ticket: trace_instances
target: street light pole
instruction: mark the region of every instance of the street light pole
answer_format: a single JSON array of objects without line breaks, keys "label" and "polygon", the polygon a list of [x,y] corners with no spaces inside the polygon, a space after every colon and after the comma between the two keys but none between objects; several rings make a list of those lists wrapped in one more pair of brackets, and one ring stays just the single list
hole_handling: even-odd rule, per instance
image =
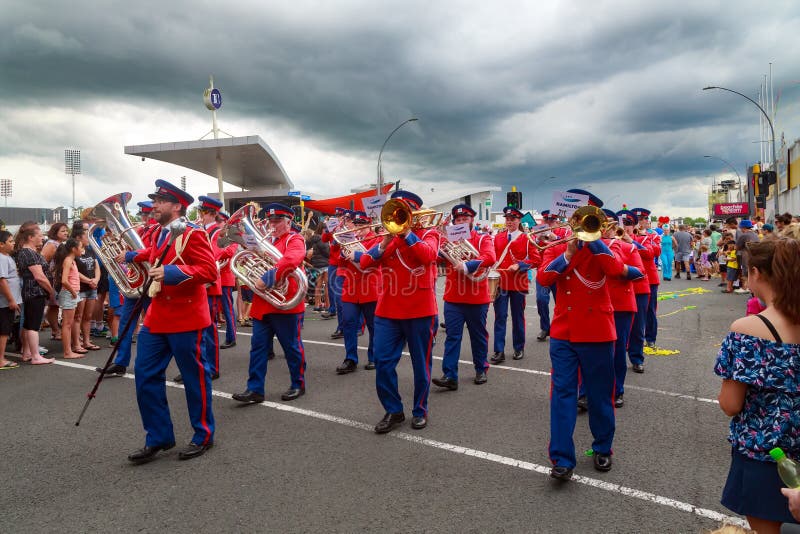
[{"label": "street light pole", "polygon": [[378,162],[377,167],[377,175],[378,173],[377,181],[376,194],[378,195],[382,194],[383,182],[383,177],[381,164],[381,160],[382,154],[389,140],[401,127],[410,122],[418,121],[418,118],[409,118],[400,124],[388,135],[381,148],[379,154]]},{"label": "street light pole", "polygon": [[532,204],[533,204],[535,197],[536,192],[538,192],[538,189],[546,183],[551,180],[555,180],[558,178],[555,176],[551,176],[543,180],[538,184],[536,185],[531,193],[532,200]]},{"label": "street light pole", "polygon": [[738,171],[731,163],[724,159],[720,157],[711,155],[704,155],[703,158],[710,158],[717,159],[728,165],[735,173],[737,176],[739,188],[739,202],[742,202],[743,195],[742,188],[742,182],[741,177]]},{"label": "street light pole", "polygon": [[[751,98],[737,91],[723,87],[717,86],[709,86],[703,88],[703,90],[716,89],[727,91],[738,95],[746,99],[756,106],[764,116],[770,127],[772,138],[772,165],[777,177],[778,170],[777,165],[777,160],[776,141],[773,122],[761,105],[760,105]],[[776,179],[775,190],[774,211],[775,209],[774,217],[779,216],[779,200],[780,188],[779,179]]]}]

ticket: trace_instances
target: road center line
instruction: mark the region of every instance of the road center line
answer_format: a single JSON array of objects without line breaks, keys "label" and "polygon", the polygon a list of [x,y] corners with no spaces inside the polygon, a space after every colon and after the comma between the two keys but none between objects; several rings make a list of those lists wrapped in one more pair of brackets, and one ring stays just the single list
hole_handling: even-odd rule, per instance
[{"label": "road center line", "polygon": [[[626,384],[624,388],[628,389],[659,394],[675,398],[713,404],[718,404],[717,399],[708,398],[668,391]],[[550,373],[545,371],[513,367],[493,364],[491,368],[523,373],[541,376],[550,377]],[[342,347],[341,343],[322,341],[309,340],[303,339],[303,343],[328,346]],[[472,366],[474,362],[463,360],[459,360],[459,364]],[[237,335],[251,336],[253,335],[248,333],[238,332]],[[357,346],[361,350],[367,350],[367,347]],[[437,360],[442,360],[442,357],[432,356]],[[403,352],[404,355],[409,355],[409,352]]]},{"label": "road center line", "polygon": [[[718,522],[724,521],[746,527],[747,523],[742,519],[673,499],[637,489],[579,475],[574,475],[572,480],[576,483],[672,508]],[[400,432],[391,432],[385,436],[441,450],[476,458],[499,464],[549,476],[550,467],[471,448]],[[337,416],[286,404],[269,401],[259,403],[262,407],[309,417],[373,433],[373,425]],[[79,363],[55,360],[56,365],[95,372],[95,367]],[[221,398],[232,399],[232,394],[213,389],[212,395]],[[166,386],[178,389],[184,389],[182,385],[166,380]],[[124,378],[133,379],[133,375],[125,373]]]}]

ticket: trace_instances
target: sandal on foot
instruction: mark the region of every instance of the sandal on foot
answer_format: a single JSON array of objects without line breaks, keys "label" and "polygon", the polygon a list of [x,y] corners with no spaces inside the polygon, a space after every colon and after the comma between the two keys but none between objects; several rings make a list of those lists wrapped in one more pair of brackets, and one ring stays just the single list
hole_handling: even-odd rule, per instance
[{"label": "sandal on foot", "polygon": [[77,353],[73,352],[72,354],[63,356],[64,359],[75,359],[84,358],[86,354],[81,353]]},{"label": "sandal on foot", "polygon": [[91,344],[84,345],[84,349],[95,351],[95,350],[99,350],[102,348],[98,346],[90,343]]},{"label": "sandal on foot", "polygon": [[16,362],[8,360],[4,365],[0,366],[0,370],[14,369],[19,367],[19,364]]},{"label": "sandal on foot", "polygon": [[81,354],[85,354],[89,351],[83,348],[75,349],[73,347],[72,352],[74,353]]}]

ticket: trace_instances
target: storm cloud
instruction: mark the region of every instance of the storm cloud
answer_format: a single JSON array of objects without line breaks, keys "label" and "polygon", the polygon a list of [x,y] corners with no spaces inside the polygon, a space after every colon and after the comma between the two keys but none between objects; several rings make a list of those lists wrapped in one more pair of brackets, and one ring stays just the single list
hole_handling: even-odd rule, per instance
[{"label": "storm cloud", "polygon": [[394,137],[384,156],[384,173],[422,191],[434,182],[439,189],[466,183],[518,187],[526,193],[526,207],[547,208],[550,189],[591,186],[598,195],[621,203],[649,205],[673,215],[704,214],[709,174],[727,173],[722,164],[701,157],[709,153],[732,162],[740,172],[759,158],[759,116],[753,105],[729,93],[700,91],[706,85],[728,86],[754,98],[771,61],[781,98],[777,123],[790,142],[799,136],[796,74],[800,9],[794,2],[770,2],[768,11],[750,2],[406,2],[117,2],[3,2],[0,24],[0,87],[5,101],[0,110],[0,173],[15,180],[15,204],[69,204],[71,192],[63,172],[63,148],[74,145],[85,151],[80,202],[87,204],[125,188],[140,196],[150,190],[153,178],[190,175],[194,195],[214,190],[214,180],[155,162],[144,165],[121,152],[124,145],[195,139],[211,127],[199,98],[211,73],[224,96],[220,127],[236,135],[260,135],[271,146],[298,188],[334,195],[374,180],[376,156],[387,133],[409,116],[421,119]]}]

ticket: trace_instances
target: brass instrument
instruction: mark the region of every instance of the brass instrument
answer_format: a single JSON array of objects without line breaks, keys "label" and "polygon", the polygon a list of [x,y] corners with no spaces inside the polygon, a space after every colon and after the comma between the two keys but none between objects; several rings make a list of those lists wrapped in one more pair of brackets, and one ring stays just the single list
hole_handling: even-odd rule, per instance
[{"label": "brass instrument", "polygon": [[380,220],[383,227],[389,234],[396,235],[403,233],[409,228],[416,229],[430,229],[440,225],[443,217],[443,213],[428,209],[424,209],[412,211],[406,202],[398,199],[390,199],[384,205],[381,210]]},{"label": "brass instrument", "polygon": [[[442,224],[437,226],[437,230],[441,235],[439,251],[439,255],[448,261],[454,268],[463,262],[477,259],[481,253],[466,238],[452,242],[447,239],[446,227],[449,222],[449,215]],[[481,274],[469,273],[465,271],[462,275],[475,282],[479,282],[485,280],[491,271],[485,268]]]},{"label": "brass instrument", "polygon": [[[241,245],[244,249],[239,251],[231,258],[230,263],[232,271],[241,282],[249,286],[254,293],[279,309],[291,309],[302,301],[308,289],[308,282],[305,274],[299,266],[284,281],[276,283],[274,287],[261,291],[256,288],[256,284],[268,270],[274,268],[283,256],[268,240],[268,236],[261,232],[254,222],[253,218],[255,209],[252,205],[248,204],[236,211],[226,223],[226,234],[228,239]],[[297,291],[293,294],[289,294],[289,278],[294,278],[297,283]]]},{"label": "brass instrument", "polygon": [[[367,238],[360,239],[355,236],[356,229],[353,227],[344,226],[344,229],[332,233],[333,240],[341,247],[344,256],[350,258],[354,252],[367,252],[366,248],[363,243]],[[360,270],[362,270],[359,264],[352,260],[353,265]]]},{"label": "brass instrument", "polygon": [[[131,197],[131,193],[124,192],[112,196],[97,204],[88,214],[90,218],[96,221],[88,230],[88,237],[90,245],[103,264],[123,295],[128,298],[138,298],[142,287],[147,279],[149,267],[149,263],[118,263],[116,257],[126,252],[144,249],[145,245],[128,217],[126,206]],[[94,231],[96,227],[105,228],[105,232],[98,242],[94,237]]]},{"label": "brass instrument", "polygon": [[543,250],[575,240],[579,240],[585,242],[590,242],[598,240],[609,226],[605,213],[599,208],[595,206],[582,206],[575,211],[569,221],[569,226],[572,230],[572,235],[552,241],[544,245],[540,245],[537,240],[533,238],[532,233],[527,235],[532,244],[539,250]]}]

